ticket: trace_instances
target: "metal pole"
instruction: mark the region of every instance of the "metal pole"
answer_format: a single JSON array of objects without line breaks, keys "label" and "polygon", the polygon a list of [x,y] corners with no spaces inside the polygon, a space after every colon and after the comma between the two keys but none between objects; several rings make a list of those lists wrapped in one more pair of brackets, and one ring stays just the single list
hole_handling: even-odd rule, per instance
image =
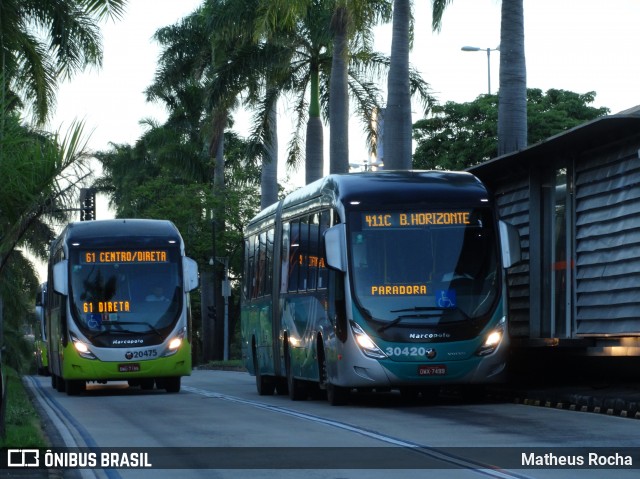
[{"label": "metal pole", "polygon": [[491,84],[490,65],[490,53],[491,49],[487,47],[486,51],[487,51],[488,71],[488,93],[490,96],[491,92]]},{"label": "metal pole", "polygon": [[229,292],[228,272],[229,262],[229,258],[225,256],[224,261],[224,288],[223,292],[224,298],[224,340],[223,359],[228,362],[229,359],[229,321],[228,314]]},{"label": "metal pole", "polygon": [[230,292],[229,277],[229,257],[215,257],[214,259],[218,262],[224,265],[224,280],[221,286],[221,291],[224,298],[224,320],[223,339],[224,343],[223,348],[223,360],[227,361],[229,358],[229,324],[228,309]]}]

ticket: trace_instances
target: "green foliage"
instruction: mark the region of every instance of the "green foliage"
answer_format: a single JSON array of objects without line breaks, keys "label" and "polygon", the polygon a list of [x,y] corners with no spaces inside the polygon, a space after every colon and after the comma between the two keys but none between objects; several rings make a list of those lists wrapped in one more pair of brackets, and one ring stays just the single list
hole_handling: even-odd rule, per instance
[{"label": "green foliage", "polygon": [[483,95],[470,103],[462,103],[448,102],[443,105],[437,105],[432,108],[432,117],[418,121],[414,125],[414,137],[418,144],[413,157],[413,167],[420,169],[436,169],[461,170],[471,165],[485,161],[495,156],[497,151],[497,95]]},{"label": "green foliage", "polygon": [[[196,122],[179,122],[181,127],[173,123],[177,117],[171,116],[164,125],[154,125],[133,145],[113,145],[109,151],[100,152],[95,155],[102,164],[104,175],[95,185],[100,190],[110,193],[112,205],[115,209],[117,217],[167,219],[175,223],[183,237],[187,254],[198,262],[201,272],[210,269],[209,261],[213,254],[212,229],[212,211],[223,211],[225,228],[216,233],[216,256],[230,257],[230,278],[235,280],[242,269],[242,249],[243,227],[259,209],[259,190],[260,172],[256,166],[245,160],[246,142],[231,133],[225,134],[225,192],[222,196],[214,194],[212,181],[203,173],[211,169],[209,156],[199,147],[201,142]],[[197,291],[192,297],[192,312],[195,338],[201,338],[199,333],[201,322],[200,295]]]},{"label": "green foliage", "polygon": [[4,369],[7,392],[6,400],[5,421],[5,437],[0,439],[0,447],[47,447],[48,445],[40,424],[40,420],[38,415],[32,404],[19,375],[14,369],[4,367]]},{"label": "green foliage", "polygon": [[65,138],[32,129],[22,124],[18,115],[0,106],[0,176],[3,180],[3,193],[0,197],[0,304],[4,342],[1,346],[7,348],[3,361],[21,372],[32,362],[32,347],[23,339],[27,331],[25,327],[32,310],[38,281],[32,263],[24,256],[24,250],[28,250],[41,258],[46,257],[48,244],[55,235],[48,221],[65,221],[64,206],[74,199],[77,183],[88,174],[83,167],[84,155],[81,125],[76,125]]},{"label": "green foliage", "polygon": [[34,117],[39,124],[43,124],[48,117],[50,108],[55,102],[55,92],[58,81],[66,79],[88,66],[100,66],[102,62],[102,49],[100,32],[97,24],[100,19],[121,17],[127,0],[3,0],[0,4],[0,54],[2,58],[2,71],[8,83],[2,87],[3,95],[7,85],[15,99],[19,98],[26,104],[33,107]]},{"label": "green foliage", "polygon": [[[498,99],[497,95],[482,95],[472,102],[466,103],[449,102],[433,107],[431,117],[419,121],[414,124],[414,138],[418,143],[413,159],[413,167],[419,169],[438,169],[461,170],[488,160],[497,156],[497,133]],[[528,89],[528,137],[531,145],[551,136],[608,113],[608,108],[596,108],[589,105],[595,100],[595,92],[580,94],[563,90],[551,89],[544,93],[538,89]]]}]

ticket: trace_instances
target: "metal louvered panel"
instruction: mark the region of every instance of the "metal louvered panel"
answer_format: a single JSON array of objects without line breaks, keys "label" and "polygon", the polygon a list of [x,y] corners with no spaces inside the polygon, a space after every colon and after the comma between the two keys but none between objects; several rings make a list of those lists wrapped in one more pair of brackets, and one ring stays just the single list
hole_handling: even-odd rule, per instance
[{"label": "metal louvered panel", "polygon": [[509,302],[509,321],[510,335],[514,337],[529,337],[529,308],[530,304],[529,277],[529,185],[528,177],[523,177],[520,181],[514,181],[503,185],[496,193],[496,200],[500,219],[517,227],[520,234],[522,257],[523,261],[515,267],[509,269],[507,273],[507,279]]},{"label": "metal louvered panel", "polygon": [[640,161],[636,150],[615,148],[605,155],[595,155],[576,165],[576,320],[578,335],[617,335],[640,334]]}]

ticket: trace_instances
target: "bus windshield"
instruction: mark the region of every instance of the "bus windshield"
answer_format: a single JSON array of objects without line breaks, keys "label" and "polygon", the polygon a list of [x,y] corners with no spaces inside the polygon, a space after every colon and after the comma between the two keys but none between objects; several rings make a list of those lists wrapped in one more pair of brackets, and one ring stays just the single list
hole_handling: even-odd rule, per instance
[{"label": "bus windshield", "polygon": [[356,301],[367,318],[384,323],[431,326],[443,323],[474,320],[487,315],[491,310],[500,294],[496,236],[492,214],[489,208],[465,209],[380,211],[372,212],[351,212],[349,219],[349,255]]},{"label": "bus windshield", "polygon": [[182,283],[178,260],[179,254],[170,250],[128,250],[120,251],[92,250],[73,252],[71,259],[71,312],[76,323],[90,338],[104,333],[121,334],[138,333],[143,334],[152,333],[160,336],[163,329],[173,326],[177,320],[182,306]]}]

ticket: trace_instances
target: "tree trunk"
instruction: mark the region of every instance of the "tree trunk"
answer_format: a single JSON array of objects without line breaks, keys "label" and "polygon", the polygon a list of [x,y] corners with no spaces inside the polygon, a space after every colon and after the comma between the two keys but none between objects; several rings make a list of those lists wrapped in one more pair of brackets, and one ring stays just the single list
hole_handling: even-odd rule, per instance
[{"label": "tree trunk", "polygon": [[263,159],[261,174],[261,210],[277,201],[278,185],[277,181],[278,161],[278,146],[277,123],[277,102],[274,102],[269,113],[269,143],[265,145],[266,152]]},{"label": "tree trunk", "polygon": [[393,13],[391,59],[388,77],[387,103],[384,116],[383,144],[385,155],[382,159],[385,169],[390,170],[394,169],[407,170],[412,168],[412,131],[411,100],[409,78],[409,30],[411,15],[411,0],[394,0]]},{"label": "tree trunk", "polygon": [[308,184],[322,177],[324,170],[324,155],[323,128],[320,116],[319,85],[319,72],[318,65],[311,65],[311,78],[310,85],[311,91],[309,107],[309,116],[307,124],[305,154],[305,184]]},{"label": "tree trunk", "polygon": [[332,66],[330,84],[329,112],[330,118],[330,173],[349,173],[349,134],[348,130],[349,114],[348,79],[348,47],[347,40],[348,18],[348,9],[344,6],[338,6],[332,19],[333,43],[334,48],[332,60]]},{"label": "tree trunk", "polygon": [[524,23],[523,0],[502,0],[501,25],[500,62],[500,84],[498,98],[498,156],[523,149],[527,147],[527,108],[526,85],[526,66],[524,46]]},{"label": "tree trunk", "polygon": [[215,316],[211,330],[214,338],[204,338],[205,343],[212,345],[212,350],[205,354],[205,360],[223,360],[224,342],[224,301],[221,288],[224,273],[223,266],[217,259],[223,255],[218,246],[218,239],[223,237],[225,226],[224,206],[226,202],[224,172],[224,130],[227,118],[226,113],[217,113],[213,121],[215,137],[210,146],[210,154],[215,154],[213,173],[213,186],[212,190],[213,200],[212,227],[212,243],[213,277],[212,285]]}]

